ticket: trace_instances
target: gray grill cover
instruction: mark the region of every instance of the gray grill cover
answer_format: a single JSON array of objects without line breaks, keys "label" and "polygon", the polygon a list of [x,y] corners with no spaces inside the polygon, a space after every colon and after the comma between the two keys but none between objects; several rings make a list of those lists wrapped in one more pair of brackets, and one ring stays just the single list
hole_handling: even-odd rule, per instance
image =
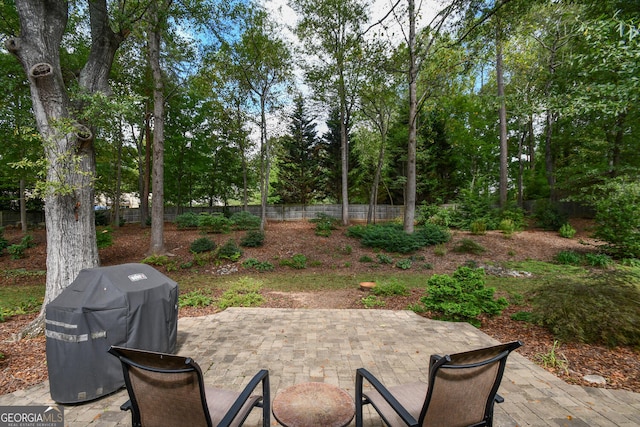
[{"label": "gray grill cover", "polygon": [[85,269],[80,272],[77,277],[59,296],[46,306],[45,319],[46,351],[50,385],[50,393],[53,400],[60,403],[76,403],[91,400],[113,392],[124,386],[123,374],[119,360],[107,352],[111,345],[169,353],[175,353],[176,349],[178,309],[178,284],[148,265],[131,263],[122,265]]}]

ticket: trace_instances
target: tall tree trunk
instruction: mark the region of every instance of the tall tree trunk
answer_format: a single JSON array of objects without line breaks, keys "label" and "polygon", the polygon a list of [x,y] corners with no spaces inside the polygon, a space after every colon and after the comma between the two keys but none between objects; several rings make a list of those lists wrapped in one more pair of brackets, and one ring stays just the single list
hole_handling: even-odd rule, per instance
[{"label": "tall tree trunk", "polygon": [[117,144],[116,172],[116,181],[114,201],[114,226],[119,228],[121,220],[120,202],[121,196],[122,154],[123,141],[122,128],[122,120],[120,120],[118,137]]},{"label": "tall tree trunk", "polygon": [[148,111],[145,113],[144,132],[144,147],[141,143],[141,152],[144,153],[144,158],[140,160],[140,178],[141,182],[140,219],[142,227],[146,227],[148,219],[150,218],[149,211],[149,202],[151,174],[151,156],[153,144],[152,128],[151,127],[152,113]]},{"label": "tall tree trunk", "polygon": [[417,70],[418,72],[416,53],[416,27],[415,4],[415,0],[409,0],[409,37],[408,41],[409,55],[409,70],[408,74],[409,92],[409,112],[407,162],[407,178],[405,189],[404,231],[408,233],[413,233],[414,229],[415,212],[416,204],[416,157],[417,135]]},{"label": "tall tree trunk", "polygon": [[504,90],[503,60],[502,43],[502,39],[500,33],[500,23],[498,19],[496,26],[496,66],[497,82],[498,98],[500,103],[499,114],[499,118],[500,158],[499,200],[500,207],[505,208],[507,203],[508,185],[508,148],[507,129],[506,104]]},{"label": "tall tree trunk", "polygon": [[343,64],[339,64],[340,71],[339,84],[340,112],[340,127],[341,149],[341,186],[342,208],[342,225],[349,225],[349,187],[348,183],[349,163],[349,147],[347,121],[347,111],[344,76],[343,71]]},{"label": "tall tree trunk", "polygon": [[161,36],[163,20],[159,17],[164,11],[161,6],[153,2],[150,11],[151,26],[149,30],[149,58],[152,71],[154,87],[153,92],[154,103],[153,108],[153,162],[152,181],[151,238],[149,254],[161,254],[165,253],[164,232],[164,116],[164,86],[160,58]]},{"label": "tall tree trunk", "polygon": [[260,231],[264,232],[266,226],[267,218],[266,214],[269,186],[270,162],[270,148],[267,134],[266,111],[266,96],[263,92],[260,97],[261,119],[260,128],[261,126],[261,216]]}]

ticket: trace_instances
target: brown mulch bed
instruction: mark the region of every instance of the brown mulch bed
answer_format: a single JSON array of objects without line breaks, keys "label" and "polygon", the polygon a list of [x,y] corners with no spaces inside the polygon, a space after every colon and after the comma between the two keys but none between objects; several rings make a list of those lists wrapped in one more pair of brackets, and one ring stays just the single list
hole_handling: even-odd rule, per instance
[{"label": "brown mulch bed", "polygon": [[[560,250],[590,251],[597,243],[589,238],[589,221],[573,221],[572,225],[578,230],[577,236],[572,240],[560,238],[556,233],[534,230],[517,233],[509,239],[496,232],[490,232],[483,236],[471,236],[464,232],[454,232],[445,257],[435,255],[431,247],[417,253],[434,267],[428,273],[450,273],[467,261],[496,263],[532,259],[548,261]],[[392,266],[373,265],[357,261],[364,255],[376,259],[376,252],[360,246],[356,240],[346,237],[343,229],[335,230],[330,238],[315,236],[312,223],[302,221],[270,223],[267,229],[265,245],[259,248],[245,248],[243,259],[254,258],[263,261],[267,260],[277,265],[277,261],[301,253],[314,262],[305,272],[353,274],[376,273],[389,270],[398,275],[416,273],[402,271]],[[624,347],[613,349],[599,346],[564,342],[557,350],[558,357],[567,359],[567,369],[546,368],[569,383],[594,386],[582,379],[585,374],[602,375],[607,381],[606,387],[640,392],[640,350]],[[12,317],[0,324],[0,395],[31,386],[47,379],[44,337],[17,341],[11,340],[35,315]],[[501,341],[519,339],[526,343],[518,352],[540,365],[540,356],[549,352],[554,344],[553,336],[545,329],[528,323],[511,320],[510,315],[525,308],[511,306],[500,316],[484,319],[481,330]],[[336,308],[365,309],[361,301],[366,293],[355,286],[350,289],[303,292],[278,292],[271,290],[263,290],[266,301],[263,307],[284,308]],[[111,265],[142,260],[149,245],[149,229],[142,229],[138,224],[130,224],[114,231],[114,245],[100,251],[101,265]],[[0,271],[22,268],[29,270],[46,270],[45,230],[34,230],[32,234],[37,245],[27,251],[27,257],[21,260],[11,260],[7,255],[0,257]],[[172,224],[166,224],[165,231],[166,248],[178,262],[190,260],[189,246],[200,234],[195,230],[176,230]],[[488,250],[482,255],[458,254],[450,250],[457,241],[470,237]],[[421,290],[413,290],[409,296],[385,298],[384,310],[405,309],[410,304],[416,303],[422,295]],[[0,275],[0,286],[19,286],[24,283],[43,282],[43,277],[16,278]],[[207,315],[217,311],[214,307],[200,308],[185,307],[180,310],[180,317]],[[18,229],[7,228],[4,234],[10,244],[19,242],[21,235]],[[225,235],[210,235],[219,245],[231,238],[238,240],[243,233],[232,233]],[[183,274],[192,274],[187,270],[165,272],[176,280]],[[212,268],[200,274],[217,274],[217,270]],[[238,274],[249,274],[240,267]]]}]

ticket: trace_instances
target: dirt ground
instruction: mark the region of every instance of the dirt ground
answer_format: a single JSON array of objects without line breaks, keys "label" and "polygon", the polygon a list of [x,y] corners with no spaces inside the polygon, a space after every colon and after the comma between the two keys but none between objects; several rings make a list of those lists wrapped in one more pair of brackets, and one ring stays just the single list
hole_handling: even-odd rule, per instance
[{"label": "dirt ground", "polygon": [[[392,265],[360,262],[362,255],[376,259],[377,252],[360,246],[358,241],[345,235],[346,228],[336,229],[329,238],[314,235],[314,225],[306,221],[268,223],[265,244],[259,248],[243,248],[243,259],[252,258],[273,263],[280,272],[288,267],[279,267],[279,260],[289,258],[296,254],[304,254],[308,260],[306,273],[375,274],[382,272],[391,272],[400,277],[404,274],[415,274],[416,270],[404,271]],[[471,261],[481,264],[532,259],[550,261],[560,250],[593,251],[598,243],[590,238],[589,221],[577,220],[571,223],[579,231],[573,239],[560,238],[557,233],[538,230],[529,230],[517,233],[508,239],[498,232],[489,232],[483,236],[473,236],[465,232],[455,231],[443,257],[434,253],[434,248],[427,248],[412,255],[421,258],[420,264],[430,264],[432,268],[424,273],[451,273],[459,266]],[[584,374],[600,375],[608,381],[604,387],[640,392],[640,350],[622,347],[614,349],[591,345],[564,343],[557,349],[558,357],[567,359],[567,370],[546,368],[569,383],[596,386],[583,380]],[[41,382],[47,378],[45,350],[45,339],[41,337],[15,342],[12,337],[31,320],[33,316],[15,316],[0,324],[0,394],[8,393]],[[483,320],[481,330],[501,341],[520,339],[526,344],[518,352],[541,365],[540,355],[550,352],[554,343],[553,336],[541,327],[511,320],[510,315],[527,307],[510,306],[501,316]],[[366,292],[355,286],[349,289],[302,292],[278,292],[266,289],[262,292],[266,300],[264,307],[285,308],[339,308],[366,309],[361,301]],[[142,228],[137,224],[129,224],[114,231],[114,245],[100,251],[101,266],[142,261],[149,246],[149,229]],[[0,286],[18,286],[45,280],[41,276],[16,278],[1,272],[21,269],[46,271],[45,230],[34,230],[32,234],[37,245],[27,250],[26,259],[12,260],[6,254],[0,258]],[[190,243],[201,236],[197,230],[177,230],[173,224],[165,224],[166,249],[178,265],[190,261],[193,257],[189,250]],[[422,290],[415,290],[408,296],[386,298],[383,309],[405,309],[410,304],[416,303],[422,295]],[[451,249],[463,238],[471,238],[488,250],[481,255],[459,254]],[[195,309],[188,307],[180,309],[180,317],[215,313],[217,309],[213,307]],[[238,242],[245,232],[233,232],[225,235],[208,235],[220,245],[232,238]],[[4,233],[10,244],[19,242],[21,236],[18,229],[7,228]],[[164,273],[178,281],[181,275],[190,274],[188,270],[178,269]],[[231,274],[241,275],[254,274],[236,263]],[[220,275],[225,269],[213,266],[202,274]],[[394,260],[404,258],[396,254]]]}]

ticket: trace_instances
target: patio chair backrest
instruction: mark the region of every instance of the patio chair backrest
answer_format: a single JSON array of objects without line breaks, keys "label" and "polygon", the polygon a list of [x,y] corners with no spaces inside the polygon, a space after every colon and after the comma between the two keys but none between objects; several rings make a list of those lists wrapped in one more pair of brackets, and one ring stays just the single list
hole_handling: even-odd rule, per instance
[{"label": "patio chair backrest", "polygon": [[431,356],[428,391],[424,406],[420,416],[419,425],[426,427],[448,427],[482,425],[490,425],[493,411],[494,400],[500,384],[505,368],[507,357],[511,352],[523,344],[515,340],[514,342],[467,352],[448,355],[443,357],[435,355]]},{"label": "patio chair backrest", "polygon": [[122,363],[125,381],[132,407],[133,424],[147,427],[160,426],[164,427],[173,425],[204,426],[211,426],[212,424],[206,401],[202,372],[198,364],[190,358],[147,351],[128,349],[120,347],[112,347],[110,352],[118,357]]}]

